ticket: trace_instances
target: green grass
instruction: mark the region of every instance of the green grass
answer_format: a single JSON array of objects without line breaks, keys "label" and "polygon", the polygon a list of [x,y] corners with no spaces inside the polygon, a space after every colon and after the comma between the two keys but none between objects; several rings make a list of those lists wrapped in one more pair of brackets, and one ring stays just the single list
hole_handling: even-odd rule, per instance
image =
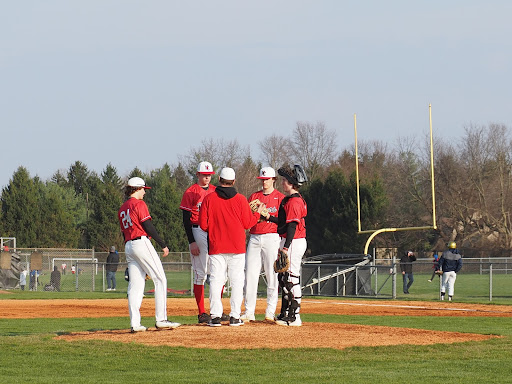
[{"label": "green grass", "polygon": [[[512,322],[510,318],[462,317],[347,316],[302,314],[304,321],[312,321],[414,328],[500,335],[504,337],[480,342],[469,342],[447,345],[415,346],[405,345],[385,347],[357,347],[344,350],[323,349],[247,350],[221,350],[174,347],[153,347],[104,341],[87,341],[69,342],[53,339],[54,335],[73,331],[107,329],[127,329],[129,318],[31,319],[0,319],[0,348],[1,354],[0,383],[45,383],[58,381],[68,383],[224,383],[351,383],[381,382],[386,383],[477,383],[501,383],[512,382],[509,375],[512,356]],[[186,323],[195,323],[195,317],[175,317],[171,319]],[[150,325],[154,320],[149,317],[143,319],[143,324]]]}]

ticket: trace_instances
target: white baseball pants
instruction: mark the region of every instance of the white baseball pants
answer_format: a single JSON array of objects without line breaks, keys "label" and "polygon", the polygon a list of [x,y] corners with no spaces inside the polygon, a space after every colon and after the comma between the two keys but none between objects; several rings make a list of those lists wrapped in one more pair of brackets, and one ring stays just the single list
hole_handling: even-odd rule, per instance
[{"label": "white baseball pants", "polygon": [[[288,255],[290,259],[290,264],[289,273],[290,271],[289,281],[293,283],[292,294],[294,298],[300,306],[301,300],[302,292],[300,284],[300,278],[302,266],[302,259],[307,249],[307,242],[305,238],[301,238],[297,239],[293,239],[288,250]],[[281,238],[281,247],[283,247],[285,242],[285,238]],[[300,308],[295,312],[299,314]]]},{"label": "white baseball pants", "polygon": [[167,311],[166,307],[167,301],[167,282],[164,270],[159,256],[153,246],[150,240],[145,236],[140,239],[126,242],[125,247],[126,258],[128,263],[129,274],[128,295],[128,301],[131,326],[136,327],[141,326],[141,320],[140,309],[144,293],[145,285],[145,277],[147,273],[150,277],[154,284],[155,308],[155,315],[156,321],[167,320]]},{"label": "white baseball pants", "polygon": [[444,272],[442,276],[442,280],[441,293],[445,293],[448,288],[448,295],[453,297],[454,293],[454,286],[456,278],[456,274],[453,270],[448,272]]},{"label": "white baseball pants", "polygon": [[277,273],[274,272],[273,265],[278,253],[280,242],[280,236],[276,233],[270,233],[268,234],[254,234],[250,236],[248,243],[245,262],[245,313],[254,316],[256,304],[258,284],[262,266],[263,265],[267,286],[267,304],[265,316],[270,318],[274,317],[278,299],[278,284]]},{"label": "white baseball pants", "polygon": [[209,257],[208,252],[208,244],[207,233],[198,227],[193,227],[192,231],[195,241],[199,248],[200,252],[198,256],[191,255],[191,261],[193,272],[193,284],[198,285],[204,285],[207,278],[208,270]]},{"label": "white baseball pants", "polygon": [[226,272],[231,286],[230,309],[230,316],[239,319],[241,312],[241,307],[243,299],[245,254],[222,254],[210,255],[210,313],[212,318],[221,317],[223,313],[223,306],[221,298],[222,294],[222,289],[226,281]]}]

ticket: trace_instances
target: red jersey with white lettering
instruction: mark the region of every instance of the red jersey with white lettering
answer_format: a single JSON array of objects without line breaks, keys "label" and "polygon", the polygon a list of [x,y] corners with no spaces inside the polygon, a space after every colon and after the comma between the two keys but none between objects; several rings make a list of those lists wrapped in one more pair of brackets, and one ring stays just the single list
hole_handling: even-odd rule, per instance
[{"label": "red jersey with white lettering", "polygon": [[185,210],[191,212],[191,221],[190,219],[192,225],[199,225],[199,211],[204,198],[206,196],[211,193],[215,190],[215,186],[210,184],[209,183],[208,189],[204,189],[196,183],[191,186],[185,191],[180,204],[180,209]]},{"label": "red jersey with white lettering", "polygon": [[[307,215],[307,206],[305,201],[302,197],[298,196],[289,198],[285,203],[283,208],[286,214],[286,224],[294,221],[297,222],[296,231],[293,239],[301,238],[305,238],[306,236],[305,218]],[[280,236],[286,239],[286,232]]]},{"label": "red jersey with white lettering", "polygon": [[212,193],[204,198],[199,216],[200,226],[202,230],[208,232],[208,253],[211,255],[229,253],[240,254],[246,252],[246,235],[245,230],[254,226],[259,218],[258,212],[253,213],[245,197],[239,193],[228,199],[223,199],[216,193]]},{"label": "red jersey with white lettering", "polygon": [[[284,195],[275,188],[270,194],[265,194],[261,191],[256,192],[251,195],[248,200],[249,202],[253,200],[258,199],[263,203],[264,203],[271,216],[277,216],[279,207],[284,197]],[[267,221],[261,221],[251,228],[250,233],[253,234],[258,234],[277,233],[277,224]]]},{"label": "red jersey with white lettering", "polygon": [[118,216],[121,229],[123,233],[125,242],[142,236],[148,236],[142,226],[142,222],[151,219],[147,205],[144,201],[131,197],[121,207],[118,212]]}]

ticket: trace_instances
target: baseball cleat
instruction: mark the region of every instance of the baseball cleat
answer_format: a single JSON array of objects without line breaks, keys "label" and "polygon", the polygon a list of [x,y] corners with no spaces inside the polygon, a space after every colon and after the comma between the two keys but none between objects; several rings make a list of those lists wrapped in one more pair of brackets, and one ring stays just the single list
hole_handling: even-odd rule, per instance
[{"label": "baseball cleat", "polygon": [[265,320],[263,321],[268,322],[275,323],[275,319],[274,316],[265,316]]},{"label": "baseball cleat", "polygon": [[211,316],[206,313],[202,313],[198,315],[198,323],[209,323],[211,319]]},{"label": "baseball cleat", "polygon": [[157,329],[173,329],[178,327],[182,324],[179,323],[171,322],[167,320],[164,320],[160,321],[156,321],[155,325]]},{"label": "baseball cleat", "polygon": [[299,314],[295,315],[295,320],[290,322],[288,322],[288,326],[302,326],[302,322],[300,316],[301,315],[297,315]]},{"label": "baseball cleat", "polygon": [[231,316],[229,322],[229,326],[239,326],[244,325],[244,324],[243,320],[232,317]]},{"label": "baseball cleat", "polygon": [[219,317],[214,317],[216,318],[212,318],[208,324],[210,326],[214,327],[218,327],[222,326],[221,322],[221,318]]},{"label": "baseball cleat", "polygon": [[247,321],[247,322],[251,321],[255,321],[255,317],[254,314],[249,314],[245,313],[241,315],[240,319],[243,321]]},{"label": "baseball cleat", "polygon": [[141,325],[140,326],[132,327],[131,328],[131,333],[141,332],[145,332],[146,331],[146,327],[145,327]]},{"label": "baseball cleat", "polygon": [[220,320],[223,321],[230,321],[230,316],[224,313],[222,313]]}]

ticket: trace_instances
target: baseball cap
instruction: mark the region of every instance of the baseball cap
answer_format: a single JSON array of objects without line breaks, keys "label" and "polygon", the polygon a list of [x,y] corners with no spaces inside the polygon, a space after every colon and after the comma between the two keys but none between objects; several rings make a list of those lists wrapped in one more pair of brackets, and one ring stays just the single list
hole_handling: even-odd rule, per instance
[{"label": "baseball cap", "polygon": [[205,161],[198,164],[197,171],[198,173],[207,174],[211,174],[209,175],[215,174],[215,173],[211,164],[211,163]]},{"label": "baseball cap", "polygon": [[226,167],[221,170],[219,177],[225,180],[235,180],[235,172],[232,168]]},{"label": "baseball cap", "polygon": [[151,189],[151,187],[147,187],[144,180],[142,178],[138,177],[133,177],[128,180],[128,186],[133,187],[142,187],[145,189]]},{"label": "baseball cap", "polygon": [[261,168],[259,177],[256,178],[260,179],[264,179],[263,180],[272,178],[276,177],[275,170],[271,167],[264,167],[262,168]]}]

